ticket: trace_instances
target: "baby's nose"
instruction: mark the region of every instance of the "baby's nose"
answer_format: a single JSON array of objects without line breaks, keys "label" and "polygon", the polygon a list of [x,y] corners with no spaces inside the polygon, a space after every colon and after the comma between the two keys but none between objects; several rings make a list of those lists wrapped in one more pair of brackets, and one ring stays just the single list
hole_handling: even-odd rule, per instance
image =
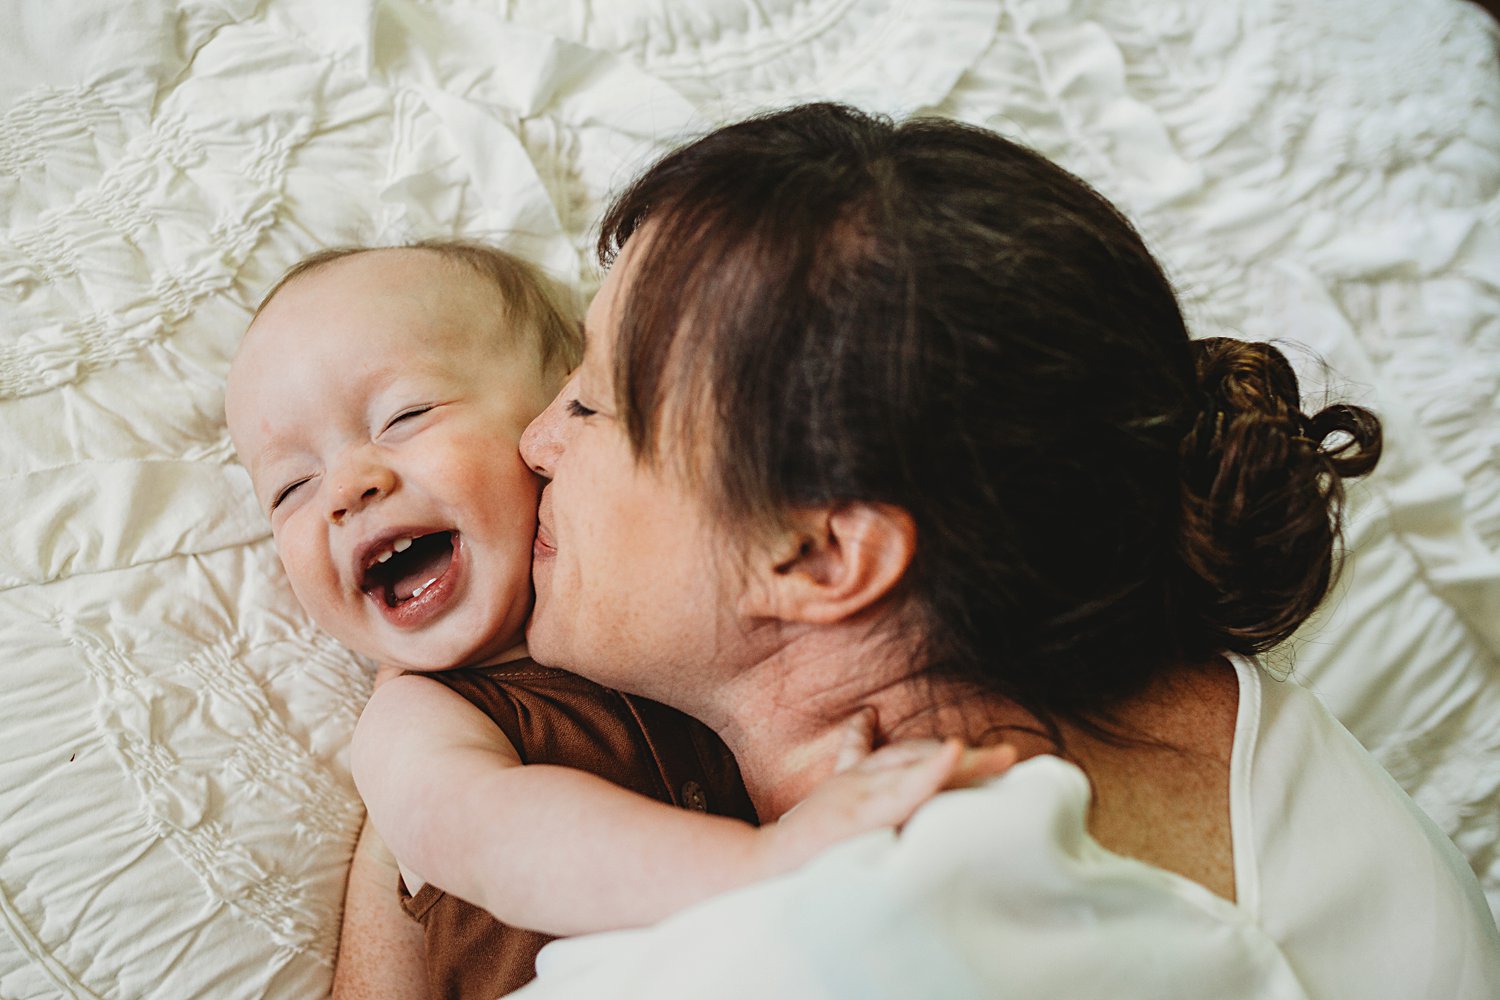
[{"label": "baby's nose", "polygon": [[383,463],[362,462],[347,470],[333,490],[333,504],[328,515],[333,524],[341,524],[351,516],[387,495],[394,489],[396,480],[393,471]]}]

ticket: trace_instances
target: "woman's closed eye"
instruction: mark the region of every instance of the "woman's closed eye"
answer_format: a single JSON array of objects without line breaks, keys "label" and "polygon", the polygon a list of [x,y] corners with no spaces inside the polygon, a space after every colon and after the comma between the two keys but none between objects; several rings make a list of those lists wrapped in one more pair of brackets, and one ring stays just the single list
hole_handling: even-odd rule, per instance
[{"label": "woman's closed eye", "polygon": [[570,416],[579,417],[586,417],[594,415],[598,412],[584,405],[576,398],[567,401],[567,411]]}]

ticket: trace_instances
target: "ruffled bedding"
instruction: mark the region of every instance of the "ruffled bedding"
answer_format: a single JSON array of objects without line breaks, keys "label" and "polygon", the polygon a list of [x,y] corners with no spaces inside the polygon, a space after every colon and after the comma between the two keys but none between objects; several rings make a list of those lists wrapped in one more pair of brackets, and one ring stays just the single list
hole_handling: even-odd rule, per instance
[{"label": "ruffled bedding", "polygon": [[1369,404],[1385,417],[1389,449],[1379,472],[1352,492],[1351,557],[1335,601],[1272,662],[1314,688],[1462,849],[1500,911],[1500,30],[1480,9],[1460,0],[1147,0],[618,0],[609,4],[534,0],[17,0],[0,12],[0,429],[0,997],[312,997],[328,990],[345,870],[362,814],[347,771],[347,738],[370,684],[368,667],[314,630],[292,599],[222,423],[222,379],[251,307],[285,266],[318,246],[460,234],[497,240],[590,292],[589,233],[605,198],[653,155],[720,121],[801,99],[832,98],[899,115],[929,111],[984,124],[1032,144],[1099,186],[1134,218],[1168,265],[1197,334],[1273,339],[1291,347],[1312,394]]}]

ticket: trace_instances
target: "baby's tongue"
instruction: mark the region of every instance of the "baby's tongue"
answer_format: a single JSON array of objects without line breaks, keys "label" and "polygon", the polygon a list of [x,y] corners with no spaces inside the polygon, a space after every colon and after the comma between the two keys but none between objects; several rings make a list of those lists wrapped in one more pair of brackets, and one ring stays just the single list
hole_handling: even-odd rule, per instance
[{"label": "baby's tongue", "polygon": [[452,558],[451,536],[447,533],[437,533],[416,539],[410,549],[398,556],[401,561],[395,570],[388,585],[388,604],[409,600],[416,589],[439,577],[447,570]]}]

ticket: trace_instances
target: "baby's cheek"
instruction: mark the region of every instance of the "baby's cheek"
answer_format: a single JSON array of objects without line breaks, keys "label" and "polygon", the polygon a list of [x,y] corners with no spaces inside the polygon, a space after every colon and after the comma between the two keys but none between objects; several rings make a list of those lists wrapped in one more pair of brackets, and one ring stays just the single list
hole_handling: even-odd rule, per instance
[{"label": "baby's cheek", "polygon": [[285,577],[292,586],[294,591],[297,592],[297,569],[295,557],[289,553],[287,548],[284,544],[279,532],[274,538],[274,546]]},{"label": "baby's cheek", "polygon": [[537,503],[543,482],[521,459],[517,451],[503,458],[498,457],[483,470],[483,490],[505,503],[509,511],[516,516],[529,518],[534,521]]},{"label": "baby's cheek", "polygon": [[316,619],[319,615],[319,604],[317,597],[320,591],[319,582],[321,576],[326,576],[326,558],[316,556],[308,551],[308,546],[300,544],[295,531],[284,530],[275,534],[275,547],[285,575],[294,594],[305,611]]}]

